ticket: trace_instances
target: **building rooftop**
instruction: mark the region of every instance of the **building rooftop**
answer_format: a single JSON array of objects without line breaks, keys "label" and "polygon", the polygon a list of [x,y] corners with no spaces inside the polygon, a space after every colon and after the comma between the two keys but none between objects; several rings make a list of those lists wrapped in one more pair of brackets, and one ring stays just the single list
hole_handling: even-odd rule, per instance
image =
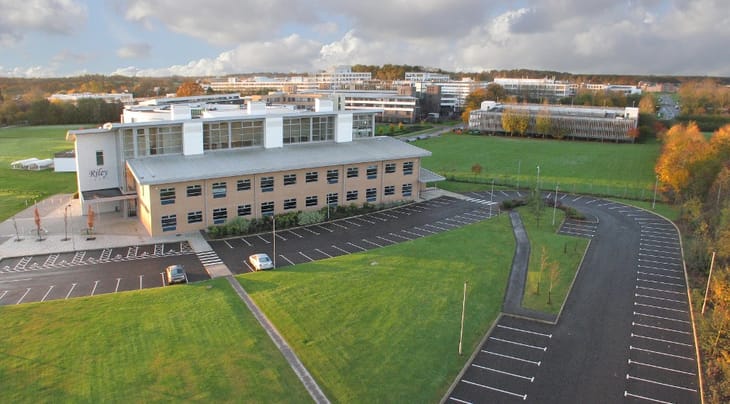
[{"label": "building rooftop", "polygon": [[264,173],[319,167],[356,164],[365,162],[423,157],[430,156],[431,152],[389,137],[373,137],[344,143],[324,142],[287,145],[281,148],[257,148],[209,151],[203,154],[187,156],[179,155],[157,156],[128,160],[128,164],[133,174],[142,185],[151,185]]}]

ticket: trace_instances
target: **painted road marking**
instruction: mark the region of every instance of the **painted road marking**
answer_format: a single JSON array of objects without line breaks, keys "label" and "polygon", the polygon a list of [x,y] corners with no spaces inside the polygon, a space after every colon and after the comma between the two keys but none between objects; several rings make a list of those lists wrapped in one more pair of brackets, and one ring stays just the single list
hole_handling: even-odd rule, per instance
[{"label": "painted road marking", "polygon": [[292,230],[290,230],[286,231],[292,234],[298,238],[303,238],[303,236],[297,233]]},{"label": "painted road marking", "polygon": [[489,337],[489,340],[490,339],[510,344],[521,346],[538,350],[541,350],[546,353],[547,347],[542,347],[534,345],[526,344],[495,337]]},{"label": "painted road marking", "polygon": [[691,335],[691,333],[690,332],[673,329],[662,327],[653,326],[651,325],[634,322],[632,322],[632,326],[638,326],[643,327],[660,330],[662,331],[666,331],[684,334],[687,335]]},{"label": "painted road marking", "polygon": [[650,298],[652,299],[666,301],[680,303],[685,303],[685,301],[683,300],[672,299],[666,298],[657,297],[646,295],[635,293],[635,297],[639,297]]},{"label": "painted road marking", "polygon": [[305,258],[311,262],[315,260],[310,257],[304,254],[303,252],[299,251],[298,253]]},{"label": "painted road marking", "polygon": [[279,257],[283,258],[285,260],[291,265],[295,265],[294,262],[293,262],[283,255],[279,254]]},{"label": "painted road marking", "polygon": [[31,289],[32,288],[27,288],[26,291],[20,298],[16,303],[16,305],[21,303],[22,301],[30,291]]},{"label": "painted road marking", "polygon": [[253,245],[244,238],[240,238],[240,240],[244,242],[248,247],[250,247]]},{"label": "painted road marking", "polygon": [[692,324],[688,321],[684,320],[665,317],[647,314],[634,311],[633,314],[635,315],[653,318],[663,320],[673,321],[688,324]]},{"label": "painted road marking", "polygon": [[7,290],[3,292],[1,296],[0,294],[0,300],[2,300],[8,292]]},{"label": "painted road marking", "polygon": [[376,243],[368,240],[366,239],[362,239],[362,241],[368,243],[377,247],[380,248],[383,246],[381,245]]},{"label": "painted road marking", "polygon": [[552,338],[552,334],[547,334],[534,331],[526,330],[498,324],[497,327],[505,329],[507,329],[520,332],[525,333],[542,336],[549,338]]},{"label": "painted road marking", "polygon": [[56,285],[51,285],[46,293],[41,300],[41,302],[44,302],[47,297],[50,293],[54,287]]},{"label": "painted road marking", "polygon": [[317,248],[315,248],[315,251],[329,258],[332,258],[332,256]]},{"label": "painted road marking", "polygon": [[519,394],[505,390],[485,385],[473,382],[468,380],[462,379],[463,382],[476,386],[484,388],[502,393],[517,397],[521,397],[524,400],[528,399],[527,398],[527,394]]},{"label": "painted road marking", "polygon": [[658,342],[675,344],[684,346],[688,347],[692,347],[694,345],[685,343],[667,340],[665,339],[650,337],[637,334],[631,333],[631,337],[641,338],[650,340]]},{"label": "painted road marking", "polygon": [[229,241],[224,240],[222,241],[231,249],[235,248],[228,242]]},{"label": "painted road marking", "polygon": [[51,266],[55,264],[55,262],[59,256],[59,254],[50,254],[46,259],[43,265],[44,266]]},{"label": "painted road marking", "polygon": [[630,346],[630,350],[635,350],[643,352],[670,357],[692,361],[694,362],[694,358],[690,357],[687,357],[679,355],[666,353],[652,350],[646,349]]},{"label": "painted road marking", "polygon": [[688,313],[688,311],[686,310],[669,308],[653,305],[644,304],[640,303],[634,302],[634,305],[637,306],[648,307],[656,309],[664,310],[682,313]]},{"label": "painted road marking", "polygon": [[637,281],[641,281],[650,283],[654,283],[658,284],[667,285],[671,286],[684,287],[684,284],[680,284],[668,282],[665,282],[640,278],[637,277]]},{"label": "painted road marking", "polygon": [[[121,278],[116,278],[116,284],[114,293],[117,293],[119,288]],[[164,277],[163,279],[163,286],[164,284]]]},{"label": "painted road marking", "polygon": [[677,291],[662,289],[653,288],[642,286],[637,285],[636,288],[638,289],[642,289],[660,292],[665,293],[669,293],[681,295],[685,295],[685,291]]},{"label": "painted road marking", "polygon": [[638,265],[637,268],[642,268],[654,270],[665,272],[676,273],[682,273],[682,271],[678,269],[667,269],[659,267],[650,266],[642,265]]},{"label": "painted road marking", "polygon": [[419,238],[424,236],[421,234],[416,233],[403,229],[400,231],[402,232],[409,235],[414,236],[415,238]]},{"label": "painted road marking", "polygon": [[381,236],[377,236],[375,237],[383,240],[391,244],[395,244],[396,242]]},{"label": "painted road marking", "polygon": [[335,222],[330,222],[329,224],[333,225],[334,226],[338,227],[342,229],[348,229],[348,227],[347,227]]},{"label": "painted road marking", "polygon": [[90,296],[93,296],[98,285],[99,281],[98,279],[96,282],[95,280],[94,286],[91,292]]},{"label": "painted road marking", "polygon": [[376,222],[368,220],[361,216],[362,217],[356,217],[355,219],[365,222],[369,224],[374,225]]},{"label": "painted road marking", "polygon": [[260,235],[258,235],[256,236],[266,244],[270,244],[271,242],[268,240],[267,240]]},{"label": "painted road marking", "polygon": [[481,352],[501,357],[518,361],[533,364],[537,366],[541,366],[541,361],[534,361],[514,356],[499,353],[485,350],[481,350]]},{"label": "painted road marking", "polygon": [[404,236],[402,236],[398,234],[393,233],[389,233],[389,235],[396,237],[401,238],[405,240],[413,240]]},{"label": "painted road marking", "polygon": [[131,246],[133,247],[128,247],[127,256],[127,258],[136,257],[137,255],[138,250],[138,246]]},{"label": "painted road marking", "polygon": [[350,245],[356,248],[361,250],[362,251],[366,251],[368,250],[364,248],[351,242],[347,242],[346,244]]},{"label": "painted road marking", "polygon": [[65,297],[65,300],[69,298],[71,294],[75,287],[76,287],[77,283],[72,283],[72,285],[67,294]]},{"label": "painted road marking", "polygon": [[143,287],[143,276],[145,275],[139,275],[139,289],[141,290]]},{"label": "painted road marking", "polygon": [[343,220],[344,222],[357,227],[361,227],[362,225],[349,220],[345,220],[347,219]]},{"label": "painted road marking", "polygon": [[[162,283],[162,286],[166,286],[165,278],[164,276],[164,272],[160,272],[161,279]],[[116,293],[117,292],[116,287],[114,293]],[[118,283],[117,281],[117,289],[118,287],[119,281]],[[119,279],[118,277],[117,279]]]},{"label": "painted road marking", "polygon": [[398,219],[399,217],[390,213],[386,212],[379,212],[379,214],[395,219]]},{"label": "painted road marking", "polygon": [[683,390],[694,392],[698,391],[695,389],[664,383],[648,379],[635,377],[630,375],[631,374],[627,374],[627,380],[631,380],[632,379],[654,384],[661,385],[666,387],[670,387]]},{"label": "painted road marking", "polygon": [[440,231],[447,231],[447,229],[442,227],[437,226],[430,224],[425,224],[424,227],[428,226],[439,230]]},{"label": "painted road marking", "polygon": [[279,234],[277,233],[275,233],[275,236],[281,240],[283,241],[287,241],[287,239]]},{"label": "painted road marking", "polygon": [[308,227],[304,227],[301,229],[309,232],[312,234],[316,235],[320,235],[321,234],[317,232],[313,230],[312,230]]},{"label": "painted road marking", "polygon": [[330,233],[334,232],[335,231],[327,227],[324,227],[324,225],[315,225],[316,228],[322,229]]},{"label": "painted road marking", "polygon": [[459,226],[449,223],[448,223],[441,221],[437,221],[436,223],[440,225],[448,226],[452,228],[459,227]]},{"label": "painted road marking", "polygon": [[470,365],[472,366],[481,369],[493,372],[510,376],[523,379],[525,380],[529,380],[531,383],[534,382],[534,375],[533,377],[529,377],[512,373],[495,369],[475,364]]},{"label": "painted road marking", "polygon": [[662,404],[673,404],[673,403],[665,401],[659,400],[644,396],[634,394],[630,393],[627,391],[625,391],[624,394],[625,397],[630,397],[642,399],[644,400]]},{"label": "painted road marking", "polygon": [[415,226],[413,229],[424,232],[432,234],[436,234],[436,232],[426,229]]},{"label": "painted road marking", "polygon": [[692,372],[688,372],[674,369],[655,365],[636,361],[632,361],[631,359],[628,359],[628,363],[631,364],[636,364],[641,366],[645,366],[649,367],[663,370],[673,372],[689,375],[693,376],[697,374]]},{"label": "painted road marking", "polygon": [[345,250],[334,245],[332,245],[332,247],[346,254],[352,254],[349,251]]},{"label": "painted road marking", "polygon": [[683,280],[685,278],[676,276],[669,275],[665,275],[649,272],[637,271],[637,274],[645,275],[649,275],[659,277],[673,279],[679,280]]},{"label": "painted road marking", "polygon": [[468,401],[462,400],[452,396],[450,396],[449,399],[463,404],[473,404],[473,403]]}]

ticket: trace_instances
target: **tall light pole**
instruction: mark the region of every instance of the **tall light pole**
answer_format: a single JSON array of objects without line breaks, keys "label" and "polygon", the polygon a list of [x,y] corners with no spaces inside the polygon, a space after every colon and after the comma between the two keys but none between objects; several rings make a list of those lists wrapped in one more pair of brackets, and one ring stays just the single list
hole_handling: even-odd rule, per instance
[{"label": "tall light pole", "polygon": [[653,198],[652,206],[652,210],[656,209],[655,208],[657,191],[658,183],[658,176],[656,176],[655,183]]},{"label": "tall light pole", "polygon": [[553,214],[552,223],[553,227],[555,225],[556,213],[557,202],[558,190],[559,188],[557,184],[556,185],[554,201],[554,205]]},{"label": "tall light pole", "polygon": [[536,192],[539,191],[540,175],[540,167],[538,164],[537,169],[537,177],[536,188]]},{"label": "tall light pole", "polygon": [[65,235],[62,241],[67,241],[69,240],[68,235],[68,210],[71,205],[69,204],[65,207],[64,212],[64,221]]},{"label": "tall light pole", "polygon": [[715,253],[713,250],[711,262],[710,269],[708,276],[707,284],[705,294],[701,311],[701,314],[704,315],[707,298],[709,290],[711,277],[714,265],[715,257]]},{"label": "tall light pole", "polygon": [[273,245],[272,259],[273,267],[276,268],[276,245],[275,224],[275,215],[272,215],[272,247]]},{"label": "tall light pole", "polygon": [[519,189],[519,185],[521,170],[521,160],[518,160],[518,167],[517,184],[517,189]]},{"label": "tall light pole", "polygon": [[467,289],[467,283],[465,280],[464,284],[463,299],[462,308],[461,321],[460,334],[458,350],[459,355],[463,354],[462,353],[462,348],[463,330],[464,326],[465,310],[466,295]]}]

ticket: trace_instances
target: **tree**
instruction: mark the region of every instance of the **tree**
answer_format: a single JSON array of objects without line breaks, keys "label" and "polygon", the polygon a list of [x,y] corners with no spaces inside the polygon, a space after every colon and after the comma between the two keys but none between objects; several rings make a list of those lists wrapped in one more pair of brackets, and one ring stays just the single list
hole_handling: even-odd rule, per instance
[{"label": "tree", "polygon": [[645,94],[640,100],[639,105],[639,112],[652,115],[656,114],[656,101],[653,95],[649,94]]},{"label": "tree", "polygon": [[514,113],[513,116],[514,124],[513,129],[522,136],[524,137],[529,127],[530,119],[529,111],[525,110],[521,110]]},{"label": "tree", "polygon": [[501,117],[501,121],[504,131],[507,132],[512,136],[515,130],[515,122],[514,113],[510,108],[505,108],[502,113]]},{"label": "tree", "polygon": [[667,131],[661,153],[655,166],[655,171],[660,181],[667,186],[674,194],[675,200],[685,192],[691,176],[690,169],[698,162],[706,158],[710,150],[706,141],[696,124],[690,123],[686,125],[682,124],[675,125]]},{"label": "tree", "polygon": [[176,91],[176,96],[180,97],[189,96],[203,95],[204,91],[202,87],[197,83],[193,81],[184,81]]},{"label": "tree", "polygon": [[558,262],[551,262],[549,268],[550,266],[549,275],[549,284],[547,304],[552,304],[551,299],[551,295],[553,288],[559,277],[560,273],[560,267]]},{"label": "tree", "polygon": [[544,138],[547,134],[551,133],[551,128],[552,124],[549,110],[548,110],[547,106],[543,106],[539,111],[536,117],[535,127],[535,131],[539,134]]},{"label": "tree", "polygon": [[535,295],[539,295],[540,291],[540,287],[542,276],[549,263],[548,259],[549,259],[546,246],[542,246],[537,280],[536,284]]}]

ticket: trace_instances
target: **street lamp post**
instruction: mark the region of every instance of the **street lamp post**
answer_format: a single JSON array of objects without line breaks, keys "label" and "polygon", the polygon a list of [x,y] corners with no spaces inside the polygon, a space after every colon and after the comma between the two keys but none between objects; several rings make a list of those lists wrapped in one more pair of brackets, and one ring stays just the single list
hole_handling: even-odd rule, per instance
[{"label": "street lamp post", "polygon": [[275,216],[272,216],[272,247],[273,245],[272,259],[273,267],[276,268],[276,245],[275,224]]},{"label": "street lamp post", "polygon": [[554,205],[553,214],[552,223],[553,227],[555,225],[556,213],[557,202],[558,190],[559,188],[557,184],[556,187],[554,201]]},{"label": "street lamp post", "polygon": [[658,175],[655,180],[654,194],[653,195],[652,210],[654,210],[655,209],[656,199],[658,183]]},{"label": "street lamp post", "polygon": [[540,175],[540,167],[538,164],[537,169],[537,177],[536,188],[536,192],[539,191]]},{"label": "street lamp post", "polygon": [[62,241],[67,241],[69,240],[68,233],[68,210],[71,205],[70,204],[66,206],[64,210],[64,223],[65,235]]},{"label": "street lamp post", "polygon": [[517,184],[517,189],[519,189],[519,185],[521,170],[521,160],[518,160],[518,167]]}]

